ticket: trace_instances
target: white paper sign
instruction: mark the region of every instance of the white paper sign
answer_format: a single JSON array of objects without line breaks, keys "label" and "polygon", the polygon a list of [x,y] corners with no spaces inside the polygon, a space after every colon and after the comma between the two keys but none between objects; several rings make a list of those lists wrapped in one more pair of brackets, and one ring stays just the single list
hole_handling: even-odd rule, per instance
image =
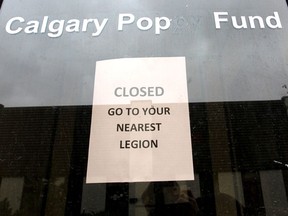
[{"label": "white paper sign", "polygon": [[127,182],[156,181],[189,180],[194,180],[188,102],[185,57],[161,57],[159,58],[136,58],[101,61],[96,63],[96,69],[90,139],[87,174],[86,183]]}]

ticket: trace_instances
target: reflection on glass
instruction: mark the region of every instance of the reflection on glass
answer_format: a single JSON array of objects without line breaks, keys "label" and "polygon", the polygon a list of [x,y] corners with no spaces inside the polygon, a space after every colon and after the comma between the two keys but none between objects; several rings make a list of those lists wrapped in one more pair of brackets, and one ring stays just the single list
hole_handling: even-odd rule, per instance
[{"label": "reflection on glass", "polygon": [[7,215],[96,215],[122,216],[183,215],[272,215],[283,216],[288,214],[287,191],[288,174],[287,170],[288,158],[288,125],[287,110],[283,101],[273,101],[220,103],[194,103],[189,105],[195,174],[195,181],[92,184],[85,184],[91,115],[91,106],[4,108],[0,109],[0,210]]}]

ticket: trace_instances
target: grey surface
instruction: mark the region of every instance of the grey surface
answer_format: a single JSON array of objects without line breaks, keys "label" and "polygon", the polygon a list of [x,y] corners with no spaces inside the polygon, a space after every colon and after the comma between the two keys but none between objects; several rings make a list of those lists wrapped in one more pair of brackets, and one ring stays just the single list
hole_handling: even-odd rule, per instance
[{"label": "grey surface", "polygon": [[[234,101],[265,100],[278,100],[283,96],[287,95],[287,90],[283,85],[288,84],[288,10],[285,0],[274,1],[270,0],[226,0],[210,1],[206,0],[152,1],[127,0],[117,1],[94,1],[64,0],[60,2],[53,0],[47,1],[25,0],[5,0],[0,13],[0,103],[6,107],[13,106],[45,106],[68,105],[92,105],[95,62],[101,60],[130,57],[156,57],[185,56],[187,61],[187,72],[189,96],[189,102]],[[51,38],[44,34],[36,34],[32,35],[21,33],[12,36],[5,31],[5,26],[10,17],[21,16],[27,20],[42,20],[46,14],[51,19],[60,19],[109,18],[108,24],[99,37],[91,37],[92,32],[64,33],[60,38]],[[221,30],[216,30],[213,15],[214,11],[226,11],[233,15],[257,15],[266,17],[275,11],[279,12],[283,29],[247,29],[237,30],[233,28],[231,24],[225,24]],[[137,29],[136,24],[128,26],[121,32],[117,30],[118,13],[133,13],[137,18],[145,16],[152,18],[159,16],[165,16],[172,19],[171,27],[159,35],[154,35],[154,29],[147,31],[141,31]]]}]

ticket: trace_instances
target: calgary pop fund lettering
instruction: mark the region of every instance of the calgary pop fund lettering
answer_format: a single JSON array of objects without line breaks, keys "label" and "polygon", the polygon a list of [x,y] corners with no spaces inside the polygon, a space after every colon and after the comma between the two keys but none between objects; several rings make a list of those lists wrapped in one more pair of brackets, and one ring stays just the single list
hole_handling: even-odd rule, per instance
[{"label": "calgary pop fund lettering", "polygon": [[[68,20],[60,19],[51,20],[48,16],[44,16],[41,21],[35,20],[27,20],[22,17],[14,17],[8,20],[5,28],[7,33],[14,35],[20,33],[30,34],[47,33],[47,37],[55,38],[59,37],[65,32],[70,33],[83,32],[92,31],[92,36],[95,37],[99,36],[103,31],[107,25],[108,21],[108,18],[100,19],[96,18],[92,19],[85,19],[81,20],[77,19],[72,19]],[[152,19],[148,17],[142,17],[136,20],[135,16],[132,14],[119,14],[118,19],[118,31],[124,31],[125,25],[136,25],[139,30],[146,31],[152,29],[154,26],[154,31],[156,35],[160,35],[161,31],[166,30],[170,27],[171,21],[168,17],[156,17]]]},{"label": "calgary pop fund lettering", "polygon": [[[97,18],[91,18],[79,20],[80,19],[71,19],[67,20],[61,19],[52,19],[45,15],[41,20],[28,20],[20,16],[17,16],[9,19],[6,24],[5,29],[8,34],[15,35],[20,33],[29,34],[47,34],[48,37],[53,38],[58,38],[64,33],[91,32],[92,37],[96,37],[100,36],[109,22],[108,18],[99,19]],[[243,16],[235,16],[231,15],[227,12],[214,12],[212,16],[214,18],[215,28],[220,30],[224,25],[229,25],[236,29],[255,29],[259,28],[282,29],[282,25],[279,13],[275,12],[267,17],[257,15]],[[118,21],[117,30],[120,32],[125,31],[127,26],[131,25],[142,31],[146,31],[150,30],[155,32],[153,34],[160,35],[162,31],[166,31],[171,27],[172,19],[164,16],[151,18],[145,17],[136,18],[132,13],[121,13],[118,17]]]}]

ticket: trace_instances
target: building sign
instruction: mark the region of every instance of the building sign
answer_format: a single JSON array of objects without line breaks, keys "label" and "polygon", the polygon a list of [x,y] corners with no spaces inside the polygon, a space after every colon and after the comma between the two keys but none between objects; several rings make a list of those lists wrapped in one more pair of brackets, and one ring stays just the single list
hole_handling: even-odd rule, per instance
[{"label": "building sign", "polygon": [[52,0],[42,2],[40,6],[36,0],[27,1],[16,0],[12,1],[3,1],[0,17],[0,41],[6,41],[1,44],[0,61],[0,90],[1,94],[0,103],[7,107],[91,105],[91,98],[93,97],[95,61],[130,57],[171,56],[186,56],[187,87],[189,94],[188,103],[278,100],[287,95],[288,75],[288,42],[288,12],[287,1],[283,0],[276,1],[266,0],[233,1],[225,0],[209,2],[196,0],[179,0],[175,3],[171,4],[164,1],[150,1],[146,4],[128,4],[125,0],[116,4],[112,1],[83,1],[80,6],[77,0],[69,1],[69,5]]},{"label": "building sign", "polygon": [[89,151],[87,175],[87,183],[122,182],[157,181],[188,180],[194,180],[190,130],[185,57],[162,57],[160,58],[138,58],[110,60],[97,62],[95,80],[93,104]]}]

